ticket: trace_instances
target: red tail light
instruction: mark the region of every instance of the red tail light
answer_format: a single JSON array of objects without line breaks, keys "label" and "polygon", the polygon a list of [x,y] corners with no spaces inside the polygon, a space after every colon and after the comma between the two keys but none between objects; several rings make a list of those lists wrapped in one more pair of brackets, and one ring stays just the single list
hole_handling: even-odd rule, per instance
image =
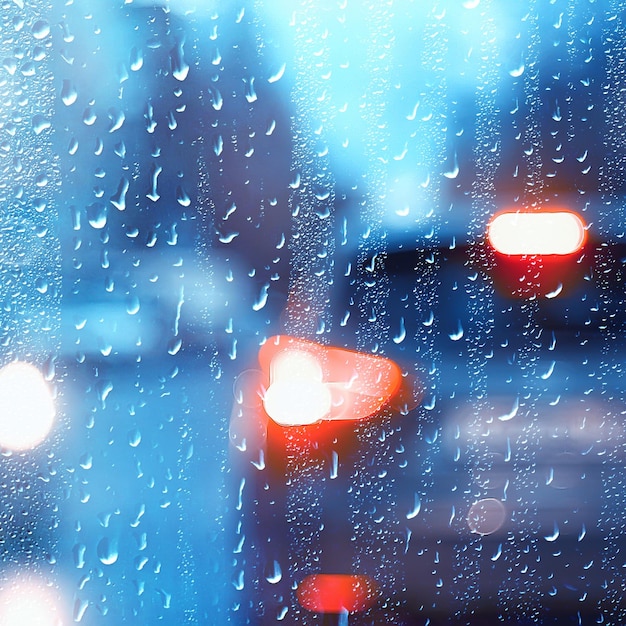
[{"label": "red tail light", "polygon": [[298,588],[297,595],[301,606],[310,611],[318,613],[334,614],[359,612],[367,609],[374,604],[377,593],[377,587],[374,581],[366,576],[331,574],[310,575],[302,581]]},{"label": "red tail light", "polygon": [[399,367],[392,361],[383,357],[366,354],[344,349],[322,346],[313,342],[288,336],[276,336],[267,340],[259,351],[259,361],[267,382],[267,387],[263,396],[263,407],[269,417],[282,426],[303,426],[323,421],[356,420],[367,418],[381,409],[401,387],[402,377]]},{"label": "red tail light", "polygon": [[546,256],[557,255],[561,256],[574,254],[582,249],[586,238],[586,227],[579,215],[571,211],[557,211],[511,212],[503,212],[498,214],[493,218],[488,227],[488,240],[495,251],[501,254],[512,256]]},{"label": "red tail light", "polygon": [[496,285],[508,294],[521,297],[556,296],[576,283],[583,271],[584,248],[587,237],[587,228],[584,221],[577,213],[567,210],[540,211],[505,211],[494,216],[487,228],[487,240],[495,255],[493,266]]}]

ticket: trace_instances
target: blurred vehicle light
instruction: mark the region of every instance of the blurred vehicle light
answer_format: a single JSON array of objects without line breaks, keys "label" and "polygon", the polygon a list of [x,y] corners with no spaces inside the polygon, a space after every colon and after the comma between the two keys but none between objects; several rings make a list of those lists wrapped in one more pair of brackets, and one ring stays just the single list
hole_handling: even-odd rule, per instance
[{"label": "blurred vehicle light", "polygon": [[305,609],[318,613],[332,614],[351,613],[363,611],[372,606],[375,601],[377,593],[377,586],[371,578],[364,576],[337,574],[319,574],[306,577],[299,586],[297,593],[299,602]]},{"label": "blurred vehicle light", "polygon": [[586,236],[585,224],[577,213],[564,211],[503,212],[496,215],[488,226],[488,238],[491,245],[496,251],[502,254],[519,256],[524,255],[564,255],[576,253],[583,247]]},{"label": "blurred vehicle light", "polygon": [[379,411],[394,395],[400,388],[402,380],[401,371],[395,363],[386,358],[338,348],[327,347],[305,340],[287,336],[276,336],[269,339],[259,350],[259,361],[268,385],[263,397],[263,405],[266,413],[277,423],[284,426],[300,426],[323,421],[364,419]]},{"label": "blurred vehicle light", "polygon": [[585,249],[587,238],[587,226],[578,214],[570,210],[547,211],[505,211],[494,216],[487,228],[487,240],[495,255],[490,264],[492,274],[499,290],[510,296],[526,298],[545,297],[549,299],[556,297],[578,284],[587,267]]}]

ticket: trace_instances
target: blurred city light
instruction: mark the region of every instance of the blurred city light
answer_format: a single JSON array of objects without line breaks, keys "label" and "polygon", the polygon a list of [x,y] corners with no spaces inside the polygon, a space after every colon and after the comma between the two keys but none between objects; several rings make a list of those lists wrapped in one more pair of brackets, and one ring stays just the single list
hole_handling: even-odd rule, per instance
[{"label": "blurred city light", "polygon": [[0,445],[10,450],[19,451],[33,448],[42,442],[47,436],[52,427],[55,415],[55,409],[51,392],[41,372],[34,366],[25,362],[16,361],[8,364],[0,370]]}]

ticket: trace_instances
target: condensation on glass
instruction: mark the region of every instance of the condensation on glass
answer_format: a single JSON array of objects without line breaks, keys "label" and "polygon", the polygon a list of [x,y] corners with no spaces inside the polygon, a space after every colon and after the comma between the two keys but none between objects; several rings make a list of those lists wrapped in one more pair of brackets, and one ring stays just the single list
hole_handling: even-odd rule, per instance
[{"label": "condensation on glass", "polygon": [[621,623],[625,620],[624,373],[624,95],[625,4],[620,0],[384,0],[213,0],[3,1],[0,22],[0,299],[0,528],[0,624],[264,624]]}]

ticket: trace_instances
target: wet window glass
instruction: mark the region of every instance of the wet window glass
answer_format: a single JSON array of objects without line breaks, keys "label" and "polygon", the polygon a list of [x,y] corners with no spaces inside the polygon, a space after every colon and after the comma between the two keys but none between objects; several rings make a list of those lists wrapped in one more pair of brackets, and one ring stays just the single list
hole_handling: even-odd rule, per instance
[{"label": "wet window glass", "polygon": [[625,374],[624,211],[626,3],[619,0],[92,0],[2,0],[0,35],[0,624],[49,626],[134,624],[267,625],[619,624],[626,622]]}]

